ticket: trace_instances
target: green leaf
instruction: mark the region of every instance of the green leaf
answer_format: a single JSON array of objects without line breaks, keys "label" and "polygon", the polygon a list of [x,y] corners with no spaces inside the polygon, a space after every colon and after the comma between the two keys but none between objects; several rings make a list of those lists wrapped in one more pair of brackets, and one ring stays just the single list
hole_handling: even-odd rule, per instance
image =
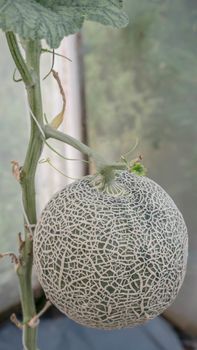
[{"label": "green leaf", "polygon": [[130,171],[130,172],[134,173],[140,176],[145,176],[147,172],[147,170],[140,162],[136,162],[131,166]]},{"label": "green leaf", "polygon": [[128,19],[126,15],[122,10],[122,0],[47,0],[14,0],[0,0],[0,28],[4,31],[12,31],[16,33],[24,39],[45,39],[51,48],[57,48],[64,36],[78,32],[82,27],[84,20],[89,20],[119,28],[127,25]]}]

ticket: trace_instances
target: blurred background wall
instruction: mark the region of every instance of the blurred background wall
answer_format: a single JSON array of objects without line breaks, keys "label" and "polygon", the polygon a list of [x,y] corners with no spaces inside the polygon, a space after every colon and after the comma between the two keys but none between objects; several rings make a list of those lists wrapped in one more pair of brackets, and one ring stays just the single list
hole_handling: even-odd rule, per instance
[{"label": "blurred background wall", "polygon": [[188,227],[189,237],[189,258],[187,275],[182,289],[176,301],[166,314],[181,327],[197,334],[197,217],[196,213],[197,207],[197,58],[197,2],[193,0],[150,0],[128,0],[126,4],[130,19],[130,23],[128,27],[120,31],[113,30],[89,23],[85,25],[84,36],[84,45],[88,122],[88,126],[90,145],[110,159],[119,160],[120,156],[129,151],[138,139],[138,145],[129,158],[135,158],[139,153],[143,155],[144,163],[148,170],[148,176],[154,179],[171,195],[182,212]]}]

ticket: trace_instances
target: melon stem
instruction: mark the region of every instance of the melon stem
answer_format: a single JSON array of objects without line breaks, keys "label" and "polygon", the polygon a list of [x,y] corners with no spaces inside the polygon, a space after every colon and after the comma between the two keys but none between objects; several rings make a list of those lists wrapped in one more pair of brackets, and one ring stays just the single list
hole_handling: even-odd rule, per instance
[{"label": "melon stem", "polygon": [[102,157],[94,150],[80,141],[76,139],[71,136],[64,133],[52,127],[48,124],[43,127],[43,131],[45,135],[46,139],[50,139],[50,138],[58,140],[69,145],[73,147],[82,153],[93,159],[95,162],[98,173],[103,177],[105,183],[107,183],[111,182],[114,178],[115,174],[113,173],[117,170],[123,170],[127,169],[127,165],[125,163],[121,162],[117,162],[111,163],[107,161]]}]

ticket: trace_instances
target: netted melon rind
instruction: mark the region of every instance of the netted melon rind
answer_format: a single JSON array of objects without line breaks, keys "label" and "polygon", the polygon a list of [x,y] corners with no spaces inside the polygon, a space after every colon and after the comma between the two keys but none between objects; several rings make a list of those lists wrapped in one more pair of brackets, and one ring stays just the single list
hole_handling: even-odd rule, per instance
[{"label": "netted melon rind", "polygon": [[187,230],[182,215],[168,194],[158,184],[146,177],[141,177],[124,171],[120,173],[116,180],[121,186],[125,186],[126,194],[118,197],[104,193],[92,186],[92,176],[88,176],[71,184],[53,196],[43,211],[34,236],[34,262],[40,282],[47,296],[55,306],[69,317],[79,323],[93,328],[111,329],[134,326],[153,318],[165,310],[175,298],[182,284],[186,269],[187,255]]}]

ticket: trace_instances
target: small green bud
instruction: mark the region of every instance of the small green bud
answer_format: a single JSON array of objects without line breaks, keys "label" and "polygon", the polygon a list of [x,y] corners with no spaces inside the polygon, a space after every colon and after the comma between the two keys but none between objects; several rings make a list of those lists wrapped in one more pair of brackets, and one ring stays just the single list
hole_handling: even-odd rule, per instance
[{"label": "small green bud", "polygon": [[134,164],[131,164],[130,171],[131,172],[135,173],[140,176],[145,176],[147,172],[147,170],[144,166],[144,165],[139,162],[135,162]]}]

